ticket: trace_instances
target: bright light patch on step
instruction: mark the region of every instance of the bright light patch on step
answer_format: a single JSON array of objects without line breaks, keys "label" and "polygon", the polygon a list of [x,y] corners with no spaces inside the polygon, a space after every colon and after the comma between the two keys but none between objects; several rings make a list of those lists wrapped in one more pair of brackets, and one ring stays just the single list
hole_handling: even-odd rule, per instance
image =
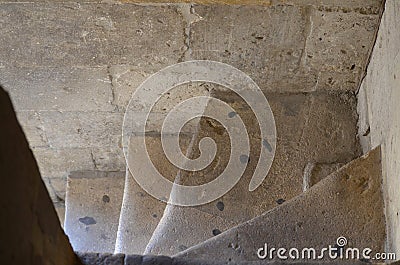
[{"label": "bright light patch on step", "polygon": [[257,120],[260,132],[258,161],[249,184],[249,191],[255,190],[263,181],[268,173],[273,161],[276,147],[276,130],[274,118],[269,104],[263,93],[254,81],[243,72],[227,64],[211,61],[189,61],[170,66],[154,74],[144,81],[134,92],[126,111],[123,126],[123,145],[124,153],[129,170],[136,181],[147,193],[160,200],[174,205],[187,206],[202,205],[218,199],[234,187],[243,175],[250,161],[250,147],[249,134],[243,121],[234,108],[222,100],[209,96],[195,96],[177,103],[167,114],[161,126],[161,139],[163,151],[165,155],[171,163],[181,170],[190,171],[199,171],[210,165],[215,158],[217,151],[216,141],[209,137],[202,138],[199,143],[200,156],[194,159],[188,158],[182,151],[179,144],[179,134],[187,123],[196,118],[206,117],[216,121],[224,127],[230,138],[230,154],[228,163],[221,174],[213,180],[204,184],[193,186],[180,185],[169,180],[158,171],[151,160],[146,144],[146,124],[155,104],[172,89],[180,85],[195,82],[205,82],[219,85],[229,89],[241,97],[250,108]]}]

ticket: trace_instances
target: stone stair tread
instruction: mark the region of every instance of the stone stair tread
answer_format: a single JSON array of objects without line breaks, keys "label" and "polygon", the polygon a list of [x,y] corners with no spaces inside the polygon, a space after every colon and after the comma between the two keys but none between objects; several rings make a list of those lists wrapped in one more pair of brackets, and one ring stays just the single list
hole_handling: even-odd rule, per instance
[{"label": "stone stair tread", "polygon": [[371,248],[373,253],[382,252],[385,240],[385,222],[383,208],[383,202],[380,185],[381,179],[380,148],[378,147],[366,155],[351,162],[321,181],[306,192],[262,215],[229,230],[200,244],[179,253],[175,257],[198,259],[208,259],[237,262],[258,261],[256,251],[266,243],[273,247],[285,247],[289,249],[293,247],[300,249],[307,247],[314,247],[319,250],[330,245],[334,245],[338,236],[344,236],[348,238],[349,246],[361,248]]},{"label": "stone stair tread", "polygon": [[75,251],[113,252],[115,245],[115,241],[117,233],[119,216],[122,200],[124,185],[124,172],[79,171],[75,172],[71,172],[68,178],[67,184],[66,199],[65,222],[64,229]]},{"label": "stone stair tread", "polygon": [[121,254],[99,253],[86,253],[78,252],[77,254],[80,258],[83,264],[84,265],[155,265],[226,265],[230,264],[247,265],[245,264],[254,265],[264,264],[275,265],[310,265],[318,264],[335,265],[364,265],[369,264],[382,265],[386,263],[370,263],[357,260],[353,261],[338,261],[296,262],[274,261],[264,262],[266,261],[260,261],[240,262],[234,263],[228,262],[207,260],[189,259],[174,257],[147,255],[129,255]]}]

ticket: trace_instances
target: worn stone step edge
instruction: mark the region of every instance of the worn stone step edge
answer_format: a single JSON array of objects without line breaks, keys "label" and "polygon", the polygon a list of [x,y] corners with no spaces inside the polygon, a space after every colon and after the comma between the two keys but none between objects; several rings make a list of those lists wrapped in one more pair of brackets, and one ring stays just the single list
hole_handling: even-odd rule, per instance
[{"label": "worn stone step edge", "polygon": [[[98,253],[87,253],[77,252],[78,257],[79,257],[84,265],[132,265],[217,265],[234,264],[227,262],[220,262],[201,260],[180,258],[176,257],[145,255],[130,255],[120,254]],[[243,265],[247,264],[254,265],[262,264],[279,265],[289,264],[296,265],[318,264],[337,265],[364,265],[368,264],[383,265],[386,263],[371,263],[360,261],[319,261],[311,262],[313,261],[306,262],[272,261],[267,262],[265,261],[255,261],[251,262],[247,262],[233,263],[236,264]],[[392,263],[393,265],[398,263]]]}]

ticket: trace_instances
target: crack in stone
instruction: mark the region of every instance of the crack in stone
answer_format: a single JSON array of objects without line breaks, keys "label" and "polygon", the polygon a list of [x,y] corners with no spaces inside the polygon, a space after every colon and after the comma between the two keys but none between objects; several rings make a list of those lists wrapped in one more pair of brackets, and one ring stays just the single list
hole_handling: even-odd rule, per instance
[{"label": "crack in stone", "polygon": [[113,76],[111,72],[111,67],[113,66],[107,66],[107,75],[110,82],[111,90],[111,94],[112,98],[110,102],[112,106],[113,106],[115,111],[118,111],[119,109],[119,108],[116,103],[116,98],[114,88],[114,80]]},{"label": "crack in stone", "polygon": [[94,166],[94,169],[97,170],[98,170],[98,163],[96,162],[92,149],[90,152],[91,159]]},{"label": "crack in stone", "polygon": [[191,42],[190,43],[192,30],[191,28],[193,24],[197,22],[202,20],[203,18],[195,12],[193,4],[182,4],[178,7],[177,11],[182,17],[186,23],[186,25],[183,32],[184,36],[184,40],[185,50],[184,50],[182,55],[179,59],[179,62],[190,60],[191,58],[192,51],[190,46]]}]

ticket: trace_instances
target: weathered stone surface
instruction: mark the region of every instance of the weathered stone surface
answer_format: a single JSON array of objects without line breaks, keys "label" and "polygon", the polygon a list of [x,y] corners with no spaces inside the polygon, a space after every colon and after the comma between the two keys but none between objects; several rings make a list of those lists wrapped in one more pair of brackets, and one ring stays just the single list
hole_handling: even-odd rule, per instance
[{"label": "weathered stone surface", "polygon": [[80,252],[77,253],[83,264],[88,265],[124,265],[125,254],[118,254],[100,253]]},{"label": "weathered stone surface", "polygon": [[400,20],[399,14],[400,10],[400,2],[393,0],[387,0],[385,8],[377,38],[365,78],[358,93],[359,131],[359,135],[364,152],[366,152],[378,145],[382,145],[383,182],[383,186],[386,202],[387,230],[388,235],[387,250],[396,253],[397,257],[400,257],[400,232],[398,228],[400,225],[400,198],[399,194],[400,182],[399,174],[400,170],[400,165],[399,161],[400,157],[400,107],[399,103],[400,95],[399,89],[400,83],[400,57],[399,52],[400,34],[398,27]]},{"label": "weathered stone surface", "polygon": [[[192,24],[189,49],[191,58],[200,59],[210,59],[228,63],[248,73],[264,91],[296,92],[305,91],[314,91],[319,89],[340,90],[350,90],[355,91],[358,87],[361,73],[365,68],[371,48],[379,19],[379,4],[377,0],[372,7],[367,4],[362,8],[358,7],[344,7],[339,4],[335,7],[324,5],[315,1],[312,5],[279,5],[266,7],[254,6],[195,6],[194,10],[201,18]],[[228,14],[220,17],[221,13]]]},{"label": "weathered stone surface", "polygon": [[24,111],[49,111],[53,110],[58,111],[113,111],[114,107],[112,103],[113,96],[107,67],[92,68],[88,67],[83,67],[79,68],[73,67],[62,67],[59,65],[56,67],[42,67],[38,68],[20,67],[8,67],[0,68],[0,82],[9,92],[16,107],[17,112]]},{"label": "weathered stone surface", "polygon": [[[241,6],[195,6],[194,11],[202,18],[197,22],[193,23],[191,30],[191,39],[190,46],[192,59],[209,59],[228,63],[247,73],[265,91],[313,91],[317,80],[316,74],[300,67],[301,57],[303,53],[307,20],[304,7],[292,6],[261,7]],[[227,14],[222,16],[219,14]]]},{"label": "weathered stone surface", "polygon": [[[127,169],[122,207],[115,250],[116,253],[137,254],[143,254],[145,248],[164,213],[166,204],[151,196],[143,189],[139,185]],[[171,181],[174,181],[179,171],[179,169],[169,162],[165,156],[162,148],[160,134],[148,134],[144,136],[131,136],[141,140],[145,137],[148,152],[153,164],[156,168],[163,176]],[[186,152],[192,138],[192,135],[181,135],[181,141],[180,141],[182,152]],[[148,174],[146,171],[141,174]],[[129,159],[136,159],[134,157]]]},{"label": "weathered stone surface", "polygon": [[[385,240],[385,220],[383,208],[383,201],[380,184],[382,180],[380,158],[380,149],[377,148],[365,156],[355,160],[323,180],[305,193],[282,205],[250,221],[240,225],[205,242],[189,249],[177,255],[177,257],[194,258],[202,259],[211,257],[215,260],[227,261],[228,259],[233,262],[259,260],[257,256],[257,250],[267,244],[271,247],[283,247],[287,249],[294,248],[300,249],[312,247],[319,250],[330,245],[334,245],[338,236],[345,236],[348,241],[348,247],[356,247],[360,249],[371,248],[373,253],[378,253],[383,251]],[[323,259],[328,260],[327,255]]]},{"label": "weathered stone surface", "polygon": [[34,148],[33,152],[38,163],[40,171],[43,177],[51,178],[62,177],[66,177],[69,171],[73,171],[90,170],[94,170],[95,168],[94,162],[93,162],[91,150],[87,148],[62,149],[40,148]]},{"label": "weathered stone surface", "polygon": [[184,27],[182,19],[177,15],[175,6],[94,4],[86,3],[12,3],[2,4],[0,11],[0,33],[2,37],[2,43],[0,51],[0,66],[16,66],[20,67],[37,66],[102,66],[118,64],[130,64],[150,69],[155,69],[178,62],[182,54],[184,47],[183,31]]},{"label": "weathered stone surface", "polygon": [[322,7],[312,10],[310,17],[311,28],[307,38],[305,48],[305,56],[306,64],[311,68],[320,70],[317,89],[328,89],[351,90],[355,91],[358,87],[360,79],[367,63],[376,32],[379,19],[379,15],[367,14],[367,15],[354,12],[347,13],[333,10],[329,8]]},{"label": "weathered stone surface", "polygon": [[[213,236],[208,226],[213,226],[221,231],[225,230],[226,224],[239,224],[257,216],[300,194],[303,190],[303,175],[308,163],[325,164],[347,163],[360,154],[359,146],[355,136],[357,132],[356,123],[355,97],[350,93],[278,94],[271,94],[267,97],[274,113],[277,130],[277,147],[273,164],[266,178],[258,189],[252,192],[248,191],[250,179],[258,162],[261,138],[256,117],[247,106],[237,96],[219,90],[211,93],[218,98],[224,98],[236,111],[237,115],[241,117],[247,127],[251,148],[249,163],[243,175],[237,184],[227,193],[216,201],[194,208],[205,213],[199,214],[193,219],[192,209],[170,206],[158,228],[156,233],[149,244],[148,253],[166,255],[176,254],[182,244],[188,247],[188,242],[201,242]],[[204,137],[210,137],[215,140],[218,149],[215,160],[204,170],[192,173],[184,179],[183,185],[199,185],[212,181],[224,171],[228,163],[230,151],[230,142],[228,134],[220,124],[207,119],[203,119],[191,155],[199,155],[197,147],[200,140]],[[318,165],[312,176],[312,181],[316,181],[330,173],[335,169],[326,167],[322,173]],[[197,220],[199,229],[192,229],[194,225],[189,222]],[[218,204],[223,204],[223,211]],[[225,222],[219,221],[221,217]]]},{"label": "weathered stone surface", "polygon": [[121,146],[121,131],[123,119],[123,113],[117,112],[105,112],[101,111],[95,112],[61,112],[52,111],[48,112],[38,112],[43,125],[43,129],[46,133],[47,138],[49,145],[53,148],[61,149],[66,148],[77,148],[100,147]]},{"label": "weathered stone surface", "polygon": [[[68,157],[76,157],[75,153],[82,153],[81,165],[69,168],[70,163],[66,162],[59,171],[44,172],[46,176],[63,177],[65,170],[124,170],[124,160],[120,147],[119,115],[123,113],[134,89],[147,77],[159,69],[183,60],[196,59],[213,59],[231,64],[251,75],[264,91],[275,92],[307,92],[317,90],[354,90],[357,86],[370,49],[381,9],[382,0],[353,0],[349,1],[329,0],[288,0],[266,1],[250,0],[238,1],[224,0],[223,3],[258,4],[254,6],[170,4],[134,4],[116,1],[68,1],[51,3],[44,1],[0,1],[0,33],[2,37],[0,48],[0,83],[4,84],[10,92],[18,110],[20,119],[31,146],[45,149],[50,146],[54,152],[63,153]],[[149,131],[156,131],[170,106],[174,105],[179,97],[166,98],[158,106],[150,118]],[[52,162],[51,169],[61,162],[56,154],[54,161],[50,157],[45,161],[38,161],[42,165]],[[197,89],[189,86],[182,93],[183,97],[197,95]],[[88,166],[86,162],[89,153],[94,165]],[[137,103],[138,115],[145,115],[139,111],[142,101]],[[199,0],[198,4],[215,1]],[[103,113],[95,117],[91,112]],[[339,47],[346,47],[344,54]]]},{"label": "weathered stone surface", "polygon": [[0,232],[2,238],[0,242],[0,251],[2,263],[7,264],[44,264],[77,265],[81,264],[73,252],[66,237],[61,228],[55,211],[39,173],[38,167],[15,115],[10,99],[5,91],[0,86],[0,122],[2,126],[0,133],[0,169],[2,180],[2,184],[0,188],[0,207],[2,214]]},{"label": "weathered stone surface", "polygon": [[[110,254],[93,253],[77,253],[85,265],[105,265],[103,264],[111,265],[227,265],[232,264],[232,262],[226,261],[204,260],[190,259],[163,256],[139,255]],[[317,263],[315,261],[301,262],[274,261],[269,262],[263,261],[253,261],[249,262],[236,262],[233,264],[248,265],[248,264],[255,265],[269,264],[272,265],[284,265],[288,264],[297,265],[312,265]],[[339,261],[338,260],[325,262],[320,260],[317,264],[335,265],[360,265],[373,264],[371,263],[357,260],[344,261],[344,260]],[[376,265],[382,265],[385,263],[373,263]],[[124,258],[124,261],[120,258]]]},{"label": "weathered stone surface", "polygon": [[234,226],[234,223],[231,223],[222,218],[191,207],[181,207],[168,205],[147,246],[144,254],[161,253],[168,255],[172,253],[177,253],[186,249],[198,243],[199,238],[207,239]]},{"label": "weathered stone surface", "polygon": [[126,169],[126,163],[125,158],[123,154],[123,150],[120,146],[120,144],[114,146],[106,147],[92,148],[92,157],[94,165],[96,170],[105,171],[120,171]]},{"label": "weathered stone surface", "polygon": [[65,224],[64,229],[75,251],[86,252],[110,253],[114,251],[120,212],[124,187],[125,172],[111,172],[88,171],[84,172],[72,172],[68,178],[66,201]]},{"label": "weathered stone surface", "polygon": [[345,164],[339,163],[326,164],[324,163],[309,163],[305,166],[304,170],[303,181],[303,191],[306,191],[311,187],[316,184],[324,178],[328,176],[332,173],[339,169],[340,167],[344,165]]},{"label": "weathered stone surface", "polygon": [[121,210],[117,236],[115,247],[115,253],[142,254],[156,227],[164,212],[165,204],[152,197],[141,188],[133,178],[131,174],[127,171],[125,182],[123,201]]},{"label": "weathered stone surface", "polygon": [[64,202],[65,200],[65,189],[67,181],[65,177],[59,178],[58,177],[54,178],[44,177],[43,180],[49,192],[49,194],[52,200],[56,202]]},{"label": "weathered stone surface", "polygon": [[18,120],[22,127],[26,136],[29,141],[30,148],[43,147],[49,147],[47,138],[46,133],[43,128],[43,125],[40,119],[39,113],[35,111],[20,111],[16,113]]}]

